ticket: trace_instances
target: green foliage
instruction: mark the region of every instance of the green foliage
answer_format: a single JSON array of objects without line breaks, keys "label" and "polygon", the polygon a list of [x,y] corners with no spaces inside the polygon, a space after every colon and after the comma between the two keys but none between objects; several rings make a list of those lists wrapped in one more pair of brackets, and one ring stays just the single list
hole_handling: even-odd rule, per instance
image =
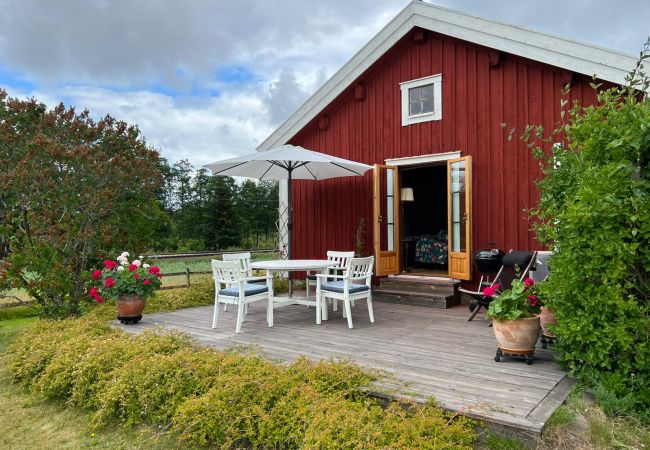
[{"label": "green foliage", "polygon": [[[554,312],[558,321],[555,331],[559,338],[556,346],[566,367],[582,379],[598,385],[637,411],[646,411],[650,406],[650,338],[649,304],[650,294],[650,171],[650,103],[644,95],[630,87],[608,89],[598,94],[599,105],[583,108],[576,103],[570,111],[565,123],[551,134],[550,141],[563,141],[551,149],[545,144],[536,148],[535,154],[541,158],[544,177],[539,183],[540,199],[535,215],[538,220],[537,233],[539,239],[556,251],[550,261],[551,275],[543,288],[548,305]],[[631,80],[630,86],[646,85],[642,75]],[[530,129],[526,137],[535,141]],[[647,59],[647,47],[642,59]]]},{"label": "green foliage", "polygon": [[46,316],[59,317],[80,313],[84,307],[84,274],[96,258],[115,248],[143,248],[151,237],[151,222],[157,221],[162,213],[154,195],[162,181],[157,165],[158,153],[147,145],[137,128],[107,116],[98,121],[93,120],[87,110],[80,113],[61,104],[50,110],[35,100],[20,100],[8,97],[5,91],[0,90],[0,288],[23,288],[41,307],[41,312]]},{"label": "green foliage", "polygon": [[10,349],[13,380],[48,397],[64,400],[72,405],[93,409],[97,425],[115,421],[131,426],[146,424],[165,427],[192,445],[205,445],[220,448],[303,448],[372,449],[392,448],[471,449],[475,439],[472,421],[461,417],[453,417],[432,404],[393,403],[384,409],[379,402],[368,397],[364,390],[374,377],[354,365],[346,362],[297,360],[289,365],[279,365],[255,355],[198,348],[182,336],[149,333],[133,336],[107,326],[105,321],[88,317],[54,322],[41,321],[22,334]]},{"label": "green foliage", "polygon": [[232,178],[212,175],[205,169],[196,170],[188,161],[184,160],[170,166],[164,163],[165,185],[161,198],[171,219],[172,224],[158,242],[152,244],[156,250],[181,251],[219,250],[233,247],[248,248],[271,247],[275,245],[276,223],[278,216],[278,183],[273,181],[258,181],[248,180],[238,183]]},{"label": "green foliage", "polygon": [[487,439],[487,448],[491,450],[526,450],[527,448],[523,443],[516,439],[511,437],[490,433]]},{"label": "green foliage", "polygon": [[[494,298],[490,303],[487,314],[490,319],[503,321],[508,320],[514,320],[531,317],[535,314],[539,314],[542,304],[537,294],[538,290],[538,285],[534,285],[531,279],[527,278],[524,282],[516,279],[511,283],[511,288],[504,291]],[[491,297],[495,293],[495,289],[491,287],[483,291]]]}]

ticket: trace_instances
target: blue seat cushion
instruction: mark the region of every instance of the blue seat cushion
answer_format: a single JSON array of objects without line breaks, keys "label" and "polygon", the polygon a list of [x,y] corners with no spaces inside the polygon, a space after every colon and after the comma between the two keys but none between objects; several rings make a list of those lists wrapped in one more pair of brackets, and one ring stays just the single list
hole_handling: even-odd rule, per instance
[{"label": "blue seat cushion", "polygon": [[[321,290],[340,293],[344,292],[344,281],[332,281],[334,282],[329,282],[321,286]],[[365,291],[369,289],[367,285],[356,284],[350,283],[349,286],[349,293],[357,293]]]},{"label": "blue seat cushion", "polygon": [[[308,280],[315,281],[317,280],[317,276],[315,275],[307,275],[306,277]],[[328,281],[334,281],[334,278],[328,278]]]},{"label": "blue seat cushion", "polygon": [[[263,293],[268,291],[267,285],[255,284],[244,283],[244,295],[249,296]],[[239,297],[239,289],[236,285],[219,291],[219,295],[222,296]]]}]

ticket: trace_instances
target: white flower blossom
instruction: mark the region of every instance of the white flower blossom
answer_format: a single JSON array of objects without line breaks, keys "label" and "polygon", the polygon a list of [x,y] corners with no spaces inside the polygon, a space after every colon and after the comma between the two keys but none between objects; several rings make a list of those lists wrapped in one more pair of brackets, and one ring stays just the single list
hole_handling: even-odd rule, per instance
[{"label": "white flower blossom", "polygon": [[145,263],[141,266],[144,268],[147,269],[151,266],[149,264]]},{"label": "white flower blossom", "polygon": [[122,266],[118,266],[117,269],[117,271],[123,271],[124,269],[124,267]]},{"label": "white flower blossom", "polygon": [[139,255],[138,259],[142,260],[144,257],[143,255]]},{"label": "white flower blossom", "polygon": [[133,261],[132,264],[138,267],[142,266],[141,265],[141,261],[137,259]]},{"label": "white flower blossom", "polygon": [[128,266],[129,264],[128,260],[121,260],[120,263],[123,266]]}]

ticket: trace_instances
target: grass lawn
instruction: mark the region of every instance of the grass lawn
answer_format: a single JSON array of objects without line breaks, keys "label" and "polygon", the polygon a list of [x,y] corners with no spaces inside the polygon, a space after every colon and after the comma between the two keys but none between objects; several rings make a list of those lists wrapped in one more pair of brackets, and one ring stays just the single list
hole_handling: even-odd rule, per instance
[{"label": "grass lawn", "polygon": [[56,449],[167,449],[190,448],[186,443],[180,443],[176,437],[153,427],[141,427],[133,429],[116,426],[111,426],[97,430],[93,428],[91,421],[91,413],[76,408],[66,408],[63,404],[42,399],[20,387],[12,384],[8,366],[9,358],[5,353],[6,348],[20,330],[37,320],[35,317],[0,320],[0,448],[9,450]]}]

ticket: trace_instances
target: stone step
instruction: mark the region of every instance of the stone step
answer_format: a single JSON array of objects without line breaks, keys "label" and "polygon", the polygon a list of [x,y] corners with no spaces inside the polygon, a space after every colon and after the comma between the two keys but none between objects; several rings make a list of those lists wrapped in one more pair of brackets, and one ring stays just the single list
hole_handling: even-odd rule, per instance
[{"label": "stone step", "polygon": [[419,306],[424,306],[445,309],[459,304],[459,297],[453,294],[447,295],[440,295],[423,292],[411,291],[406,291],[402,289],[388,289],[380,287],[373,289],[373,301],[410,305]]}]

